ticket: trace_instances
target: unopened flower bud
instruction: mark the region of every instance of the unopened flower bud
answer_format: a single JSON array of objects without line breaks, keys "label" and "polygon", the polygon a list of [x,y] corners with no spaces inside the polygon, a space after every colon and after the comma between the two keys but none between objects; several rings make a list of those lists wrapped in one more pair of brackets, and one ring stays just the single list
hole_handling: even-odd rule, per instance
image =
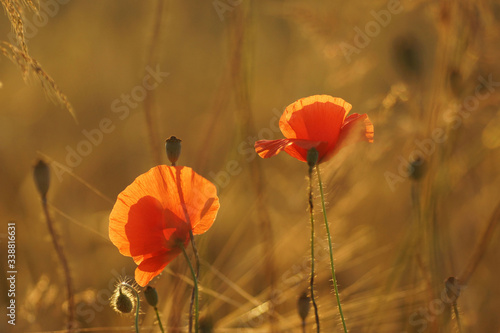
[{"label": "unopened flower bud", "polygon": [[309,313],[310,309],[310,298],[307,293],[308,292],[303,292],[299,298],[297,303],[298,313],[303,322],[304,321],[305,321]]},{"label": "unopened flower bud", "polygon": [[419,156],[415,157],[410,163],[408,167],[408,172],[410,177],[414,180],[418,180],[424,176],[426,169],[426,163],[424,158]]},{"label": "unopened flower bud", "polygon": [[446,294],[448,298],[451,302],[455,302],[458,298],[460,295],[460,287],[458,279],[454,277],[449,277],[445,282],[445,288]]},{"label": "unopened flower bud", "polygon": [[50,182],[50,171],[49,167],[43,160],[39,160],[37,164],[34,167],[34,173],[33,173],[36,186],[43,200],[45,201],[47,193],[49,188]]},{"label": "unopened flower bud", "polygon": [[147,286],[144,292],[144,295],[147,302],[150,306],[155,307],[157,306],[158,300],[158,295],[156,289],[150,286]]},{"label": "unopened flower bud", "polygon": [[118,294],[113,301],[113,307],[117,312],[124,313],[129,313],[133,310],[135,301],[133,300],[133,296],[128,292],[122,292],[122,288],[120,286],[118,289]]},{"label": "unopened flower bud", "polygon": [[312,168],[317,164],[319,156],[319,153],[317,149],[313,147],[307,151],[307,161],[309,168],[310,171],[312,171]]},{"label": "unopened flower bud", "polygon": [[176,136],[171,136],[171,137],[167,139],[165,144],[167,156],[172,165],[174,167],[180,155],[181,151],[181,140],[175,137]]}]

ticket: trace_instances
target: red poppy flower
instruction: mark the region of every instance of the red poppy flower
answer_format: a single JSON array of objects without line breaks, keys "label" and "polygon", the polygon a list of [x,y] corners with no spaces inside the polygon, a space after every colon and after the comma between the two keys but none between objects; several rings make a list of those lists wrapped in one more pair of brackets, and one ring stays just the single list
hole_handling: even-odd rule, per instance
[{"label": "red poppy flower", "polygon": [[285,138],[276,140],[260,140],[255,143],[255,150],[262,158],[268,158],[276,155],[283,150],[301,161],[307,162],[307,151],[314,147],[319,151],[318,163],[328,160],[340,149],[348,144],[359,141],[373,142],[374,131],[373,125],[366,114],[353,114],[346,117],[352,106],[340,98],[336,98],[326,95],[316,95],[300,99],[287,107],[280,119],[279,126]]},{"label": "red poppy flower", "polygon": [[190,238],[189,229],[196,235],[206,232],[213,223],[219,208],[219,201],[216,191],[216,187],[210,182],[187,167],[173,167],[161,165],[153,168],[141,175],[119,195],[110,215],[109,236],[112,242],[119,250],[121,254],[132,257],[138,266],[135,272],[135,279],[139,285],[145,286],[156,276],[160,274],[169,262],[182,252],[181,246],[185,247],[189,244]]}]

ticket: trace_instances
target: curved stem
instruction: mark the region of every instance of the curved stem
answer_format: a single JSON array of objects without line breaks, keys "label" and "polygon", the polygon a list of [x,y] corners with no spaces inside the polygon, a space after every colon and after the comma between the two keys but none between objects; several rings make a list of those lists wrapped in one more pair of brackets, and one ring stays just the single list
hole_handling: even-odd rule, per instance
[{"label": "curved stem", "polygon": [[66,290],[68,302],[68,320],[67,327],[69,332],[73,332],[73,327],[75,315],[75,308],[73,288],[69,265],[62,245],[59,241],[58,236],[49,213],[46,198],[42,195],[42,205],[50,235],[56,252],[60,262],[62,266],[65,277],[66,283]]},{"label": "curved stem", "polygon": [[[318,309],[315,299],[314,294],[314,287],[315,265],[315,259],[314,244],[315,234],[314,217],[313,206],[312,183],[312,167],[309,170],[309,194],[308,199],[310,215],[311,229],[311,266],[310,285],[310,289],[311,299],[314,309],[316,324],[316,331],[319,333],[320,331],[320,325]],[[305,327],[305,319],[303,324]]]},{"label": "curved stem", "polygon": [[138,293],[134,287],[125,282],[122,282],[121,285],[124,286],[128,287],[131,291],[132,290],[136,297],[137,303],[136,307],[135,322],[135,329],[136,333],[139,333],[139,326],[138,322],[140,305],[140,298]]},{"label": "curved stem", "polygon": [[159,327],[162,333],[164,333],[164,330],[162,324],[161,319],[159,315],[158,309],[156,306],[154,307],[156,315],[158,322]]},{"label": "curved stem", "polygon": [[194,285],[194,290],[195,310],[195,332],[198,333],[198,318],[199,314],[198,293],[198,288],[197,277],[194,269],[189,258],[183,245],[181,243],[180,245],[181,249],[188,264],[193,277]]},{"label": "curved stem", "polygon": [[333,252],[330,232],[327,217],[325,204],[323,188],[320,174],[320,170],[318,165],[316,165],[316,169],[320,190],[321,199],[325,225],[327,233],[331,266],[332,276],[336,297],[339,310],[339,314],[340,314],[343,326],[344,332],[347,333],[347,329],[342,309],[338,289],[337,282],[335,274],[333,256]]}]

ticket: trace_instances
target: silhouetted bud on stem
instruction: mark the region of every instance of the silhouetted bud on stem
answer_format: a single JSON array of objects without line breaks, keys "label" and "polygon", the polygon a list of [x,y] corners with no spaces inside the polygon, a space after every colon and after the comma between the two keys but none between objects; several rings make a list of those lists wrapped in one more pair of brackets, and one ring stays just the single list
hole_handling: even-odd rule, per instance
[{"label": "silhouetted bud on stem", "polygon": [[171,137],[167,139],[165,144],[167,156],[173,167],[174,166],[175,166],[181,152],[181,140],[175,137],[176,136],[171,136]]},{"label": "silhouetted bud on stem", "polygon": [[314,148],[309,149],[307,153],[307,161],[309,168],[309,172],[312,172],[312,170],[317,163],[318,162],[319,154],[319,153],[316,148],[312,147]]},{"label": "silhouetted bud on stem", "polygon": [[46,196],[49,188],[50,182],[50,171],[49,167],[43,160],[39,160],[37,164],[34,167],[34,173],[33,173],[36,186],[41,196],[43,201],[47,200],[46,199]]},{"label": "silhouetted bud on stem", "polygon": [[133,309],[135,305],[135,301],[133,296],[130,291],[129,291],[125,289],[125,292],[123,291],[122,286],[118,286],[112,299],[112,306],[115,311],[122,313],[130,313]]},{"label": "silhouetted bud on stem", "polygon": [[156,289],[150,286],[147,286],[144,292],[144,295],[147,302],[150,306],[155,307],[157,306],[158,300],[158,295]]},{"label": "silhouetted bud on stem", "polygon": [[308,292],[303,292],[299,298],[297,304],[298,309],[298,313],[303,322],[304,321],[305,321],[309,313],[310,309],[310,298],[307,293]]},{"label": "silhouetted bud on stem", "polygon": [[445,286],[446,294],[448,298],[451,302],[456,302],[460,294],[460,286],[458,281],[459,280],[454,277],[449,277],[445,282]]},{"label": "silhouetted bud on stem", "polygon": [[418,156],[412,161],[411,161],[408,167],[408,172],[410,177],[414,180],[418,180],[424,176],[426,169],[426,163],[425,159],[419,156]]}]

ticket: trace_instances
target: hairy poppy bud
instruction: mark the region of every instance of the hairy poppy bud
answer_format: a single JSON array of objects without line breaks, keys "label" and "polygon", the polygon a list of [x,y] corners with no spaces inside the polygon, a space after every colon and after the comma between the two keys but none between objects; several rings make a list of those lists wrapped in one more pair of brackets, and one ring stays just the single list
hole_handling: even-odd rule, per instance
[{"label": "hairy poppy bud", "polygon": [[180,155],[181,151],[181,140],[175,137],[176,136],[171,136],[171,137],[167,139],[165,144],[167,156],[172,165],[174,167]]},{"label": "hairy poppy bud", "polygon": [[144,293],[145,298],[148,304],[153,307],[156,307],[158,302],[158,295],[156,289],[148,285],[145,290]]},{"label": "hairy poppy bud", "polygon": [[50,180],[50,171],[49,167],[43,160],[39,160],[37,164],[34,167],[34,180],[39,193],[44,201],[46,200],[46,196],[49,188]]},{"label": "hairy poppy bud", "polygon": [[313,147],[314,148],[309,149],[307,153],[307,161],[309,168],[310,171],[312,171],[312,168],[317,164],[319,156],[319,153],[317,149]]},{"label": "hairy poppy bud", "polygon": [[118,286],[116,290],[115,289],[115,294],[112,298],[112,306],[115,311],[122,313],[130,313],[133,309],[135,305],[135,301],[132,294],[128,291],[123,292],[121,286]]},{"label": "hairy poppy bud", "polygon": [[310,307],[310,298],[307,293],[308,292],[303,292],[299,298],[297,303],[298,311],[299,315],[303,322],[304,321],[305,321],[309,313]]}]

